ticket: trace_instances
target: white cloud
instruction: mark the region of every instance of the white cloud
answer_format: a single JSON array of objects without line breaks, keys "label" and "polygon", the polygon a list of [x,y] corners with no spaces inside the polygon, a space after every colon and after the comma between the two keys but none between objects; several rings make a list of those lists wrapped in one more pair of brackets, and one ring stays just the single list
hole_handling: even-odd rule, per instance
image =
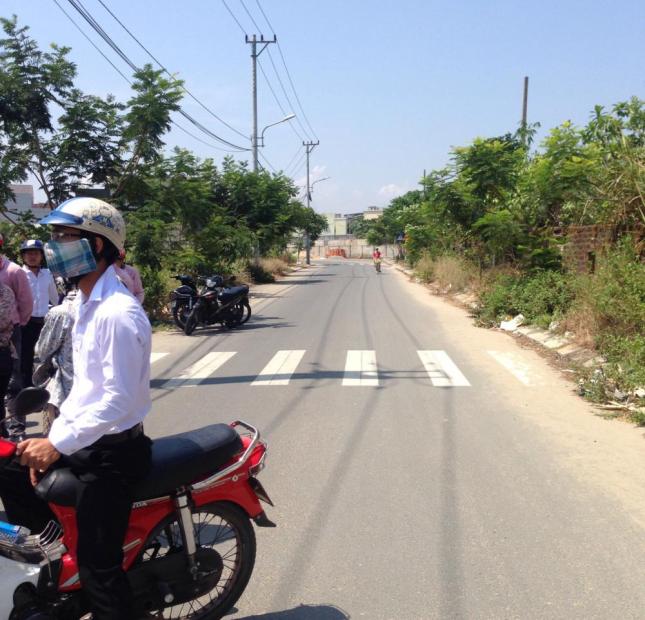
[{"label": "white cloud", "polygon": [[393,198],[402,194],[405,192],[405,189],[398,185],[392,183],[382,186],[378,191],[378,195],[388,198]]}]

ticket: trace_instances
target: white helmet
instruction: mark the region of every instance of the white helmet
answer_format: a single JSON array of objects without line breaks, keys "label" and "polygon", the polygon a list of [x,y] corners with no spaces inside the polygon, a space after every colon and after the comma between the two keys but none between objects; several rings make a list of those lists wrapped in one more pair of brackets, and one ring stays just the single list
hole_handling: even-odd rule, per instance
[{"label": "white helmet", "polygon": [[76,197],[62,203],[50,214],[38,222],[44,225],[56,225],[69,227],[100,235],[111,241],[118,250],[123,250],[125,242],[125,222],[119,211],[113,206],[99,199],[88,197]]}]

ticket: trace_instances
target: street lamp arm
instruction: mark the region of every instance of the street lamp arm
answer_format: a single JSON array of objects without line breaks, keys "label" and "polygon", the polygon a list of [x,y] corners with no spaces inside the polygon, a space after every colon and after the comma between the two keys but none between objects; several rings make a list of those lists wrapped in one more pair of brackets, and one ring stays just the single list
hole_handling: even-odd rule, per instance
[{"label": "street lamp arm", "polygon": [[293,112],[282,119],[266,126],[263,129],[260,136],[260,140],[263,141],[264,136],[264,132],[270,127],[274,126],[292,119],[296,116]]}]

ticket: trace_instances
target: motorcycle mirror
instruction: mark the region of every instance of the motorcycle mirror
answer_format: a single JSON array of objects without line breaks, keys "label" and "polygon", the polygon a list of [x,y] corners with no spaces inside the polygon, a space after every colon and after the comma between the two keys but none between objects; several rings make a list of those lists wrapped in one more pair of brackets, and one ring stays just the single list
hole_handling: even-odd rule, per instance
[{"label": "motorcycle mirror", "polygon": [[22,390],[15,398],[12,404],[12,408],[16,415],[24,415],[42,410],[48,402],[50,394],[45,388],[30,387]]}]

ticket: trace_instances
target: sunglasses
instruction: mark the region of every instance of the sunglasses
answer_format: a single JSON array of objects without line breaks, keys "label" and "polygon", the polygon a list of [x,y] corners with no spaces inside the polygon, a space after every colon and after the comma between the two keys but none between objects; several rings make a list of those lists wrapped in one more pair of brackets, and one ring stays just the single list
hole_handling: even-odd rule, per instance
[{"label": "sunglasses", "polygon": [[73,233],[60,231],[50,233],[50,240],[55,241],[63,241],[67,239],[73,239],[80,238],[83,236],[79,233]]}]

